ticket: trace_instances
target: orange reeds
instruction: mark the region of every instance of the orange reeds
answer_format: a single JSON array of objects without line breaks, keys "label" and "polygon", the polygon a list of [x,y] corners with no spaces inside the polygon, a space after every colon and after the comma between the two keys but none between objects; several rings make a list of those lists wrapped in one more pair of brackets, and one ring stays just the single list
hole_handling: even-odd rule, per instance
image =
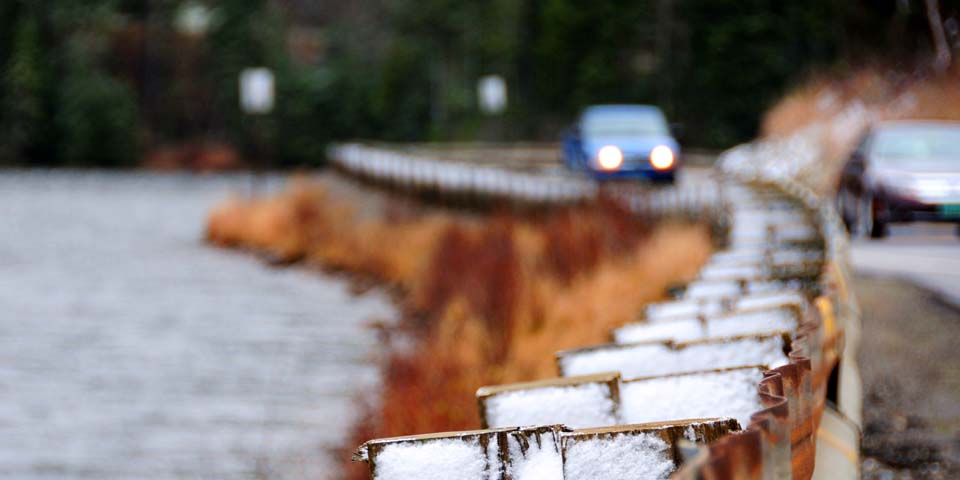
[{"label": "orange reeds", "polygon": [[834,178],[865,128],[875,121],[898,119],[960,120],[960,64],[955,64],[952,69],[940,75],[908,74],[891,69],[865,68],[840,76],[823,76],[812,79],[784,97],[765,114],[761,128],[763,137],[784,137],[814,126],[831,126],[818,131],[816,140],[822,149],[821,161],[832,174],[823,176],[828,185],[817,185],[817,189],[832,188]]},{"label": "orange reeds", "polygon": [[[663,225],[653,229],[611,200],[534,215],[507,212],[459,217],[439,212],[400,215],[389,211],[376,218],[363,219],[317,186],[297,182],[276,197],[253,201],[231,200],[216,210],[209,219],[208,240],[219,245],[256,249],[287,261],[299,259],[375,278],[399,289],[403,318],[387,338],[402,337],[411,348],[387,349],[380,401],[368,401],[363,421],[356,425],[345,447],[349,449],[368,438],[480,427],[473,392],[484,384],[531,380],[554,376],[553,352],[561,349],[606,341],[610,329],[632,320],[645,303],[660,298],[668,285],[693,277],[711,249],[706,225]],[[366,469],[354,469],[345,462],[344,477],[366,478]]]}]

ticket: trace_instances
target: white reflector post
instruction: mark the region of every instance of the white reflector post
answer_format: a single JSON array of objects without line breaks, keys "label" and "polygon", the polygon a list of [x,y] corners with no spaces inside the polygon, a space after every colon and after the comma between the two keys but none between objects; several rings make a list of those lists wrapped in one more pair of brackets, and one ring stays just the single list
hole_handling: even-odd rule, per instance
[{"label": "white reflector post", "polygon": [[478,98],[480,107],[483,112],[487,114],[497,114],[503,112],[507,105],[507,86],[505,80],[500,75],[487,75],[480,78],[478,82]]},{"label": "white reflector post", "polygon": [[248,114],[266,114],[273,110],[274,102],[274,77],[273,73],[270,69],[262,67],[248,68],[242,70],[239,79],[241,108]]}]

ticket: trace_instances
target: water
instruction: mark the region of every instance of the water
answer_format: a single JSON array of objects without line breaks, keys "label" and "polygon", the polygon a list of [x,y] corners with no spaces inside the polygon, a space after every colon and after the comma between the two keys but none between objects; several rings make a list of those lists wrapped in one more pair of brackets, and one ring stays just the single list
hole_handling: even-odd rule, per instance
[{"label": "water", "polygon": [[206,212],[232,189],[241,190],[250,184],[245,175],[211,177],[94,172],[0,172],[0,478],[130,479],[331,478],[331,461],[323,449],[339,442],[354,417],[354,395],[375,385],[378,375],[368,358],[376,343],[375,334],[364,326],[371,318],[390,318],[393,313],[385,295],[377,292],[354,298],[342,280],[298,269],[273,269],[244,254],[214,249],[201,243]]}]

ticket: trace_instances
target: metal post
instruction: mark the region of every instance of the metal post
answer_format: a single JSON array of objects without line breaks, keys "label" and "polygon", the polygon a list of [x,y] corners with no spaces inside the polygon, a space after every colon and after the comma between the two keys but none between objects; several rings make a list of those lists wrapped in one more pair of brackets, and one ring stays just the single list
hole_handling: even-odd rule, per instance
[{"label": "metal post", "polygon": [[271,70],[261,67],[248,68],[241,71],[239,80],[241,109],[252,118],[252,128],[254,155],[251,166],[251,197],[253,197],[262,182],[263,171],[267,164],[268,157],[265,121],[265,117],[272,111],[274,103],[274,77]]}]

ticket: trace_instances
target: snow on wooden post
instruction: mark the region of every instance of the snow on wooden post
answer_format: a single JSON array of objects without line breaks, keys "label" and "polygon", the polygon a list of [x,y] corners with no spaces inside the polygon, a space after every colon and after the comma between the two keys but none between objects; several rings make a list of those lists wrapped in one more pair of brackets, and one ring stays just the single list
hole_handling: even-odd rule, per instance
[{"label": "snow on wooden post", "polygon": [[619,372],[599,374],[484,387],[477,391],[481,419],[484,426],[495,428],[522,425],[562,424],[574,428],[594,427],[615,425],[619,423],[620,400],[619,395]]},{"label": "snow on wooden post", "polygon": [[585,429],[561,433],[561,442],[563,453],[563,478],[582,480],[616,480],[666,478],[676,470],[684,460],[679,449],[683,442],[705,445],[731,432],[741,430],[735,419],[712,418],[656,423]]}]

